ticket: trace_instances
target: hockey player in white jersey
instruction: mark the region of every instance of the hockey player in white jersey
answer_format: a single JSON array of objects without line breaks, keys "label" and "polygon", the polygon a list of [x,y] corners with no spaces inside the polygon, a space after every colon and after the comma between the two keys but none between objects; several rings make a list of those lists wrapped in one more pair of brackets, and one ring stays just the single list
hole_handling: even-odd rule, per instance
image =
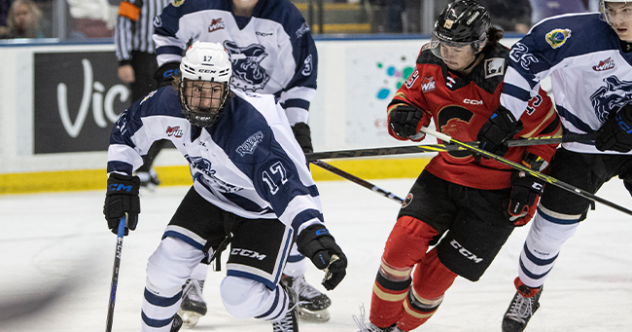
[{"label": "hockey player in white jersey", "polygon": [[324,225],[319,196],[301,149],[294,138],[283,109],[272,95],[247,94],[229,89],[228,84],[232,72],[227,53],[220,44],[196,42],[188,50],[180,65],[181,73],[174,79],[174,84],[154,91],[122,113],[112,132],[108,154],[108,184],[104,209],[109,228],[115,230],[121,217],[127,216],[127,229],[135,230],[140,212],[139,179],[131,173],[142,164],[141,155],[158,139],[169,139],[200,174],[176,211],[165,231],[159,246],[149,259],[147,270],[147,281],[142,304],[142,331],[178,331],[181,321],[176,314],[181,304],[184,284],[200,261],[215,257],[230,243],[225,277],[220,286],[221,300],[229,313],[238,318],[254,318],[273,321],[274,332],[298,331],[292,289],[280,283],[282,272],[288,260],[292,243],[296,242],[300,252],[311,260],[317,268],[327,270],[323,285],[328,290],[335,288],[345,275],[347,259]]},{"label": "hockey player in white jersey", "polygon": [[[530,32],[513,46],[510,53],[510,66],[505,77],[500,107],[478,134],[483,149],[494,152],[513,133],[529,99],[537,92],[542,79],[550,77],[557,111],[567,132],[596,135],[595,144],[565,143],[557,151],[551,163],[550,176],[594,194],[607,181],[616,176],[622,179],[626,188],[632,193],[632,72],[632,1],[616,0],[601,0],[601,13],[571,14],[547,19],[533,27]],[[546,186],[519,260],[519,276],[514,280],[517,291],[504,316],[502,327],[504,332],[523,331],[538,307],[543,284],[554,264],[564,242],[574,234],[580,221],[585,220],[590,201],[554,186]]]},{"label": "hockey player in white jersey", "polygon": [[[183,51],[190,40],[221,43],[229,53],[234,74],[230,82],[232,90],[237,91],[275,94],[284,109],[295,137],[304,153],[313,152],[310,129],[307,124],[309,105],[315,94],[317,71],[317,51],[308,26],[296,7],[287,0],[188,0],[174,2],[165,8],[161,16],[156,20],[154,38],[159,68],[155,79],[167,83],[179,66]],[[294,247],[282,280],[292,286],[300,296],[299,318],[310,321],[325,322],[329,320],[328,306],[332,303],[328,297],[306,282],[304,275],[306,268],[305,260]],[[203,265],[194,271],[185,295],[181,313],[187,326],[193,326],[198,316],[207,312],[202,293],[204,280],[208,269]],[[148,154],[157,152],[153,148]]]}]

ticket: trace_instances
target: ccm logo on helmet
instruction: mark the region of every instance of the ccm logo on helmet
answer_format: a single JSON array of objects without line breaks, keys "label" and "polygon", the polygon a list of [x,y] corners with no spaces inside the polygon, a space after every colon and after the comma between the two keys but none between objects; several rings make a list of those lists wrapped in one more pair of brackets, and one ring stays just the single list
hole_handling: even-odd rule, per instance
[{"label": "ccm logo on helmet", "polygon": [[483,101],[481,100],[464,99],[464,101],[462,101],[466,104],[477,105],[482,105],[483,103]]}]

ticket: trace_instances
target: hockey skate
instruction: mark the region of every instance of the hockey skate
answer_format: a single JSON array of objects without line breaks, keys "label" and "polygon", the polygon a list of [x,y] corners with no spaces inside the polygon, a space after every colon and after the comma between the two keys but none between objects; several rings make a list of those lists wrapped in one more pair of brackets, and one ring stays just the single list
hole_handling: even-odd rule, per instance
[{"label": "hockey skate", "polygon": [[188,328],[194,327],[198,322],[199,318],[205,315],[207,311],[207,307],[203,297],[203,289],[204,281],[200,280],[188,279],[184,286],[183,293],[183,300],[177,313],[182,317],[183,325]]},{"label": "hockey skate", "polygon": [[540,306],[539,301],[542,291],[542,286],[538,288],[531,288],[523,284],[518,277],[515,282],[518,290],[514,296],[503,318],[502,327],[503,332],[523,332],[529,320]]},{"label": "hockey skate", "polygon": [[161,183],[157,176],[157,175],[153,168],[151,168],[149,172],[137,172],[136,174],[139,178],[141,182],[141,187],[144,188],[148,189],[150,191],[154,191],[157,186]]},{"label": "hockey skate", "polygon": [[176,314],[173,320],[172,326],[170,330],[170,332],[178,332],[182,326],[183,325],[183,321],[181,317],[177,314]]},{"label": "hockey skate", "polygon": [[297,317],[297,308],[296,304],[298,297],[295,291],[289,286],[283,282],[279,283],[287,293],[291,302],[288,305],[289,310],[287,312],[284,317],[277,320],[272,321],[273,332],[299,332]]},{"label": "hockey skate", "polygon": [[383,328],[378,327],[372,323],[365,321],[365,313],[363,304],[360,308],[360,318],[354,315],[352,316],[356,324],[359,329],[357,332],[404,332],[398,328],[395,323],[390,326]]},{"label": "hockey skate", "polygon": [[284,275],[282,279],[284,283],[293,289],[297,293],[299,302],[298,309],[298,315],[299,319],[310,322],[326,322],[330,320],[330,315],[327,309],[331,304],[330,298],[307,283],[303,275],[296,277],[292,277]]}]

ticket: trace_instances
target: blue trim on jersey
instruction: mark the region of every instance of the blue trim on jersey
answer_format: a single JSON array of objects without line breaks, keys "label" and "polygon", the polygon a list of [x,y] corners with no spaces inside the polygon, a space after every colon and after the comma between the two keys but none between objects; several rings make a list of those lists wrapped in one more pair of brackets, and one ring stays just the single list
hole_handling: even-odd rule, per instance
[{"label": "blue trim on jersey", "polygon": [[125,162],[115,161],[109,161],[107,164],[107,172],[108,174],[114,171],[121,172],[123,172],[128,175],[132,175],[133,171],[133,165],[130,164]]},{"label": "blue trim on jersey", "polygon": [[311,103],[303,99],[288,99],[282,104],[283,108],[293,107],[302,108],[308,110]]},{"label": "blue trim on jersey", "polygon": [[161,239],[166,239],[164,238],[169,237],[179,239],[199,250],[203,250],[203,245],[202,245],[184,234],[173,231],[166,231],[163,235]]},{"label": "blue trim on jersey", "polygon": [[297,230],[299,229],[300,225],[309,220],[316,218],[323,222],[325,221],[321,212],[315,209],[307,209],[298,213],[295,217],[292,222],[292,227]]},{"label": "blue trim on jersey", "polygon": [[288,263],[295,263],[300,261],[304,259],[306,257],[303,255],[290,255],[288,259]]},{"label": "blue trim on jersey", "polygon": [[[248,102],[238,96],[231,98],[221,119],[213,126],[206,129],[215,140],[216,144],[222,149],[237,168],[252,180],[255,189],[259,196],[270,203],[274,212],[278,216],[282,215],[290,201],[295,197],[301,195],[311,195],[315,190],[307,188],[300,180],[298,169],[281,145],[276,139],[264,116]],[[241,154],[239,148],[256,133],[261,135],[255,147],[247,153]]]},{"label": "blue trim on jersey", "polygon": [[540,279],[547,275],[552,269],[552,268],[545,272],[545,273],[537,275],[537,274],[532,273],[526,269],[526,268],[523,263],[522,259],[519,260],[519,265],[522,272],[527,276],[532,279]]},{"label": "blue trim on jersey", "polygon": [[176,46],[163,46],[156,49],[156,55],[170,54],[174,54],[182,56],[183,51],[184,50]]},{"label": "blue trim on jersey", "polygon": [[171,323],[175,315],[170,318],[162,320],[152,319],[147,316],[144,312],[145,311],[141,311],[141,316],[143,321],[149,326],[154,328],[158,328],[166,326]]},{"label": "blue trim on jersey", "polygon": [[559,255],[559,254],[551,258],[547,259],[540,259],[533,255],[527,246],[526,242],[523,247],[523,251],[529,261],[539,266],[543,266],[551,264],[556,260]]},{"label": "blue trim on jersey", "polygon": [[590,126],[577,117],[572,113],[557,103],[555,106],[557,110],[559,116],[563,118],[577,128],[585,132],[586,133],[593,133],[594,131]]},{"label": "blue trim on jersey", "polygon": [[256,212],[262,214],[266,214],[274,211],[269,207],[262,208],[256,203],[244,197],[237,194],[229,193],[221,193],[224,197],[236,205],[241,207],[243,209],[252,212]]},{"label": "blue trim on jersey", "polygon": [[280,287],[277,286],[275,289],[275,297],[273,302],[269,310],[266,312],[258,316],[256,316],[253,318],[259,319],[263,318],[271,314],[276,308],[279,301],[280,293]]},{"label": "blue trim on jersey", "polygon": [[555,224],[566,225],[570,225],[575,224],[579,222],[579,218],[577,219],[570,220],[566,219],[561,219],[550,216],[545,213],[538,207],[537,209],[537,213],[546,220],[550,222]]},{"label": "blue trim on jersey", "polygon": [[227,272],[227,276],[231,276],[244,278],[256,281],[263,284],[268,288],[273,291],[277,284],[268,279],[255,274],[250,273],[242,271],[232,270],[228,270]]},{"label": "blue trim on jersey", "polygon": [[144,293],[144,298],[152,305],[160,307],[168,307],[176,304],[181,298],[183,293],[182,291],[170,298],[167,298],[155,295],[145,288]]},{"label": "blue trim on jersey", "polygon": [[[505,82],[504,84],[503,82],[503,93],[509,95],[525,102],[527,102],[531,99],[530,92],[531,91],[526,91],[514,85]],[[530,84],[532,88],[538,83],[530,80],[529,83]]]}]

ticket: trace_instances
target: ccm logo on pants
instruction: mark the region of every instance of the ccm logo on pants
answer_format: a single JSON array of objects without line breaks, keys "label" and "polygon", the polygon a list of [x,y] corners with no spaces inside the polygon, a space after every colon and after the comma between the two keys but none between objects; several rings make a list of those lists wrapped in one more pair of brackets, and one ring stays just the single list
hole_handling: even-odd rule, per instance
[{"label": "ccm logo on pants", "polygon": [[252,250],[250,250],[239,248],[233,248],[231,252],[231,255],[235,255],[248,257],[257,259],[261,261],[262,260],[266,258],[266,254],[261,254]]},{"label": "ccm logo on pants", "polygon": [[465,248],[455,240],[452,240],[450,243],[454,248],[458,250],[461,254],[469,259],[474,261],[475,263],[479,263],[484,260],[482,259],[484,258],[479,258],[471,252]]}]

